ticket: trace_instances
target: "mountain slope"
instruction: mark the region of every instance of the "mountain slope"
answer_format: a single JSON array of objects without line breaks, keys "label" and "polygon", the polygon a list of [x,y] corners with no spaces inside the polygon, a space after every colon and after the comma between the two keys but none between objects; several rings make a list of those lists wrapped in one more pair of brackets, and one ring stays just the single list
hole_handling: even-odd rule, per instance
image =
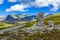
[{"label": "mountain slope", "polygon": [[8,15],[5,20],[9,21],[7,20],[14,20],[18,18],[14,15]]},{"label": "mountain slope", "polygon": [[6,17],[4,16],[2,17],[0,17],[0,21],[4,21]]},{"label": "mountain slope", "polygon": [[9,15],[7,15],[3,20],[5,21],[3,22],[11,23],[15,23],[16,19],[17,21],[17,16],[13,14]]},{"label": "mountain slope", "polygon": [[13,23],[17,23],[21,21],[30,21],[36,19],[36,15],[29,16],[25,14],[26,15],[20,14],[15,14],[17,15],[13,14],[10,14],[12,15],[7,15],[3,20],[4,22]]},{"label": "mountain slope", "polygon": [[48,24],[49,19],[50,20],[54,22],[54,24],[60,24],[60,14],[55,14],[50,16],[49,16],[44,19],[45,24]]},{"label": "mountain slope", "polygon": [[30,21],[36,19],[36,15],[31,15],[33,16],[28,16],[21,19],[23,21]]}]

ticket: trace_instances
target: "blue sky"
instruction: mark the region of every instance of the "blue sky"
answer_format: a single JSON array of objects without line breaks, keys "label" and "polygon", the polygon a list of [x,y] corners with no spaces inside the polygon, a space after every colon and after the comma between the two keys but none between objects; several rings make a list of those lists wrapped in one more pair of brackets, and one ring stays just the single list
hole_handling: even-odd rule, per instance
[{"label": "blue sky", "polygon": [[60,12],[60,0],[0,0],[0,16],[3,16],[11,14],[27,14],[32,15],[36,14],[40,12],[47,12],[49,15],[49,13],[54,14]]}]

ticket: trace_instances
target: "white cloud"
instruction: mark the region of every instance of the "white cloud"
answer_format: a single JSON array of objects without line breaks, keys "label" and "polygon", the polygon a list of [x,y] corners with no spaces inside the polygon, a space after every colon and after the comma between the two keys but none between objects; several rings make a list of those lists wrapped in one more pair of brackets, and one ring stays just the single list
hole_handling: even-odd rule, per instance
[{"label": "white cloud", "polygon": [[11,8],[6,9],[6,12],[17,11],[22,11],[20,12],[29,11],[24,9],[30,7],[27,5],[21,4],[17,4],[10,7]]},{"label": "white cloud", "polygon": [[58,0],[50,0],[52,1],[48,4],[52,4],[53,6],[53,8],[51,8],[51,11],[57,11],[58,10],[60,5],[60,1]]},{"label": "white cloud", "polygon": [[10,2],[17,2],[17,0],[7,0]]},{"label": "white cloud", "polygon": [[53,8],[51,8],[51,11],[55,11],[58,10],[58,9],[60,5],[60,0],[34,0],[36,1],[32,2],[32,5],[35,7],[42,7],[49,6],[49,4],[52,4],[53,6]]},{"label": "white cloud", "polygon": [[32,2],[32,5],[36,7],[41,7],[48,6],[48,2],[47,4],[46,0],[35,0],[36,1]]},{"label": "white cloud", "polygon": [[4,0],[0,0],[0,4],[3,4]]},{"label": "white cloud", "polygon": [[[53,5],[53,8],[50,9],[50,11],[55,11],[59,9],[60,7],[59,8],[60,4],[60,0],[34,0],[36,1],[28,0],[9,0],[9,2],[17,2],[17,1],[25,5],[21,5],[22,4],[18,5],[11,6],[11,8],[5,10],[8,11],[14,11],[12,10],[17,11],[25,11],[24,8],[27,7],[28,8],[26,5],[26,4],[31,6],[29,7],[33,7],[32,6],[39,8],[37,7],[43,7],[48,6],[49,8],[49,4]],[[21,6],[23,7],[20,7]]]}]

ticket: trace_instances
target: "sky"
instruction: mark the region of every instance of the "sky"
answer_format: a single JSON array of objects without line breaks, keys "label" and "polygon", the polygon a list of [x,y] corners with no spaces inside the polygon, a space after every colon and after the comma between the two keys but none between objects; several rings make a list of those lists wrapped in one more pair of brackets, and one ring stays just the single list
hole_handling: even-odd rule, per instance
[{"label": "sky", "polygon": [[60,0],[0,0],[0,16],[5,16],[11,14],[26,14],[33,15],[37,14],[41,12],[47,12],[47,14],[52,14],[59,13],[60,11]]}]

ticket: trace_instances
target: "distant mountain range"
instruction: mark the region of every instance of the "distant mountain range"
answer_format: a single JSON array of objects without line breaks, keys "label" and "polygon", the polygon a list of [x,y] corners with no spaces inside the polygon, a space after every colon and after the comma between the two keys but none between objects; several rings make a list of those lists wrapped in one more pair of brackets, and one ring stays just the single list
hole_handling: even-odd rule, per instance
[{"label": "distant mountain range", "polygon": [[[36,19],[36,15],[30,15],[30,16],[26,14],[18,14],[14,15],[16,14],[10,14],[12,15],[8,15],[5,17],[0,17],[0,21],[2,21],[10,23],[16,23],[20,21],[30,21]],[[45,15],[45,17],[51,15],[50,13],[49,15]]]},{"label": "distant mountain range", "polygon": [[13,23],[21,21],[30,21],[36,19],[36,15],[29,16],[26,14],[22,15],[24,14],[18,14],[14,15],[16,14],[10,14],[12,15],[8,15],[5,17],[0,17],[0,21],[11,23]]},{"label": "distant mountain range", "polygon": [[36,15],[30,15],[32,16],[27,16],[23,18],[20,19],[23,21],[28,21],[36,19]]}]

